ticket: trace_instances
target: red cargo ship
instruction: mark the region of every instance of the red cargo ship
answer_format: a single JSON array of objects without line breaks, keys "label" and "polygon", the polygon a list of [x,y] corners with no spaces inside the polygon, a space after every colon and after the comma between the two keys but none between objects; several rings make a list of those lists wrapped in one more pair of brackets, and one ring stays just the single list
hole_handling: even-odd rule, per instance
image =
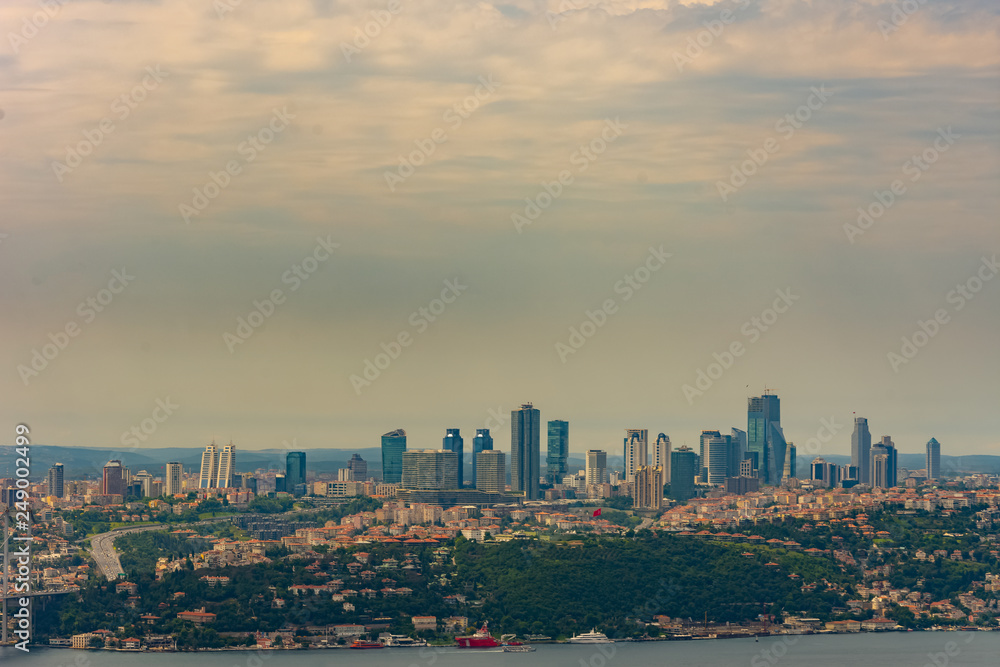
[{"label": "red cargo ship", "polygon": [[488,631],[488,623],[484,622],[482,628],[473,634],[468,636],[456,637],[456,642],[459,648],[489,648],[500,647],[501,643],[490,635]]}]

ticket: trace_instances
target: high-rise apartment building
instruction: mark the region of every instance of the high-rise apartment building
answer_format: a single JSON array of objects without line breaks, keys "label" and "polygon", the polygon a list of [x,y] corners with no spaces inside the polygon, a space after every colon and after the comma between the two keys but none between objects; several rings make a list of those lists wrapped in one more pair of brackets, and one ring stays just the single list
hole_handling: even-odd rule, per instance
[{"label": "high-rise apartment building", "polygon": [[164,482],[164,494],[168,496],[172,496],[182,492],[183,465],[179,462],[168,462],[165,467]]},{"label": "high-rise apartment building", "polygon": [[648,465],[648,429],[626,429],[626,435],[624,441],[624,470],[626,482],[634,482],[635,475],[639,468]]},{"label": "high-rise apartment building", "polygon": [[596,484],[603,484],[608,482],[607,465],[607,452],[602,450],[588,450],[586,454],[586,464],[585,473],[587,485]]},{"label": "high-rise apartment building", "polygon": [[662,508],[663,490],[664,486],[662,468],[655,466],[642,466],[636,471],[634,489],[635,489],[634,504],[635,509],[645,509],[658,510]]},{"label": "high-rise apartment building", "polygon": [[671,454],[671,440],[666,434],[660,433],[653,448],[651,465],[662,467],[664,476],[664,482],[669,484],[671,472],[670,464]]},{"label": "high-rise apartment building", "polygon": [[111,460],[103,467],[102,472],[101,495],[118,495],[125,496],[126,478],[126,472],[120,460]]},{"label": "high-rise apartment building", "polygon": [[698,455],[688,447],[682,446],[672,452],[671,466],[672,470],[671,491],[670,495],[675,501],[683,502],[695,496],[695,483],[696,469],[698,465]]},{"label": "high-rise apartment building", "polygon": [[493,440],[491,435],[489,429],[477,429],[475,437],[473,441],[472,482],[472,486],[478,489],[478,467],[476,462],[477,457],[480,452],[493,450]]},{"label": "high-rise apartment building", "polygon": [[47,476],[47,495],[60,498],[64,497],[64,467],[62,463],[56,463],[49,468]]},{"label": "high-rise apartment building", "polygon": [[926,444],[926,475],[928,479],[941,479],[940,458],[940,445],[936,439],[932,437]]},{"label": "high-rise apartment building", "polygon": [[232,481],[235,474],[235,445],[228,443],[220,452],[214,442],[206,446],[202,456],[199,484],[199,488],[226,488],[232,486]]},{"label": "high-rise apartment building", "polygon": [[481,450],[475,458],[475,465],[476,469],[475,476],[478,491],[503,493],[506,488],[506,457],[503,451],[490,449]]},{"label": "high-rise apartment building", "polygon": [[526,500],[537,500],[539,496],[540,436],[540,413],[530,402],[511,412],[511,487],[513,492],[522,492]]},{"label": "high-rise apartment building", "polygon": [[552,420],[547,423],[547,441],[546,474],[547,481],[552,484],[559,483],[568,471],[568,456],[569,452],[568,439],[568,422],[563,420]]},{"label": "high-rise apartment building", "polygon": [[852,459],[851,463],[858,467],[859,473],[858,481],[862,484],[871,484],[871,436],[866,418],[855,417],[855,427],[852,436],[852,448],[851,453]]},{"label": "high-rise apartment building", "polygon": [[138,484],[139,488],[139,496],[144,498],[149,497],[154,497],[152,488],[154,480],[153,476],[147,470],[141,470],[133,477],[133,484]]},{"label": "high-rise apartment building", "polygon": [[449,490],[458,488],[458,454],[454,451],[442,449],[438,450],[425,449],[405,451],[402,455],[402,488],[420,490]]},{"label": "high-rise apartment building", "polygon": [[306,473],[306,452],[288,452],[286,456],[285,473],[287,490],[297,497],[304,495],[307,476]]},{"label": "high-rise apartment building", "polygon": [[382,469],[382,480],[387,483],[400,484],[402,479],[402,456],[406,449],[406,432],[402,429],[397,429],[383,435],[381,439]]},{"label": "high-rise apartment building", "polygon": [[785,454],[787,448],[780,422],[780,401],[777,395],[766,392],[763,396],[748,398],[747,452],[758,453],[758,476],[762,483],[776,485],[780,483],[784,465]]}]

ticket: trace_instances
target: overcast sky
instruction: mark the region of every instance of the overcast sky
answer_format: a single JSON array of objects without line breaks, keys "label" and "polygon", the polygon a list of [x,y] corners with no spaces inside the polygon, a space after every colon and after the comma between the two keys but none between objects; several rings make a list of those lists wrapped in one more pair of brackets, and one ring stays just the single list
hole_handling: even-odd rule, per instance
[{"label": "overcast sky", "polygon": [[16,423],[26,422],[38,444],[114,447],[136,425],[144,447],[202,446],[213,438],[245,447],[376,447],[383,432],[405,427],[411,447],[439,447],[446,428],[492,428],[499,447],[509,449],[509,424],[490,417],[532,400],[544,419],[569,420],[571,451],[601,448],[618,455],[627,426],[668,433],[676,444],[695,445],[701,429],[746,428],[746,398],[772,388],[781,397],[785,437],[800,445],[822,434],[821,453],[849,453],[852,414],[869,417],[873,438],[891,434],[901,451],[918,451],[934,435],[946,454],[1000,454],[1000,279],[992,262],[1000,248],[998,217],[1000,9],[988,0],[894,4],[847,0],[691,3],[660,0],[511,2],[263,0],[68,1],[45,10],[30,0],[7,0],[0,7],[0,310],[0,409],[9,442]]}]

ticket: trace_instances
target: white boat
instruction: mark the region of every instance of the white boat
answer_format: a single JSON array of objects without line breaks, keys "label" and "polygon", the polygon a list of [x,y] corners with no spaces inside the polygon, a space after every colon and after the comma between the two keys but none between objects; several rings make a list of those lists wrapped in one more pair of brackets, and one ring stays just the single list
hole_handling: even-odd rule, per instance
[{"label": "white boat", "polygon": [[596,632],[596,629],[592,629],[591,632],[573,636],[568,640],[568,643],[581,644],[607,644],[614,642],[610,639],[602,633]]},{"label": "white boat", "polygon": [[385,641],[385,647],[425,647],[429,645],[425,640],[419,639],[414,639],[405,635],[390,635]]}]

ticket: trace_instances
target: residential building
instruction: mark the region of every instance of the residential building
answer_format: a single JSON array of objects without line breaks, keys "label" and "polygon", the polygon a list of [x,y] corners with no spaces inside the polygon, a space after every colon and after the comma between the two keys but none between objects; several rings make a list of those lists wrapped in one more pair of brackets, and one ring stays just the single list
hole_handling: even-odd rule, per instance
[{"label": "residential building", "polygon": [[633,505],[636,509],[645,509],[658,510],[662,508],[662,503],[664,486],[662,468],[658,466],[642,466],[636,471],[635,480],[635,493]]},{"label": "residential building", "polygon": [[670,465],[671,453],[671,440],[665,433],[659,433],[652,452],[652,458],[651,465],[661,467],[664,472],[664,482],[669,484],[671,471]]},{"label": "residential building", "polygon": [[624,469],[626,482],[634,482],[635,475],[639,468],[648,465],[648,429],[626,429],[626,436],[624,440]]},{"label": "residential building", "polygon": [[47,476],[47,495],[62,498],[64,495],[64,467],[62,463],[56,463],[49,468]]},{"label": "residential building", "polygon": [[182,491],[183,465],[179,462],[168,462],[165,467],[164,484],[164,495],[171,496],[181,493]]},{"label": "residential building", "polygon": [[214,442],[206,446],[202,456],[199,484],[199,488],[226,488],[232,486],[235,469],[235,446],[231,443],[223,447],[222,451],[218,450]]},{"label": "residential building", "polygon": [[586,470],[585,477],[587,485],[594,484],[603,484],[608,482],[607,465],[607,452],[600,450],[588,450],[586,454]]}]

